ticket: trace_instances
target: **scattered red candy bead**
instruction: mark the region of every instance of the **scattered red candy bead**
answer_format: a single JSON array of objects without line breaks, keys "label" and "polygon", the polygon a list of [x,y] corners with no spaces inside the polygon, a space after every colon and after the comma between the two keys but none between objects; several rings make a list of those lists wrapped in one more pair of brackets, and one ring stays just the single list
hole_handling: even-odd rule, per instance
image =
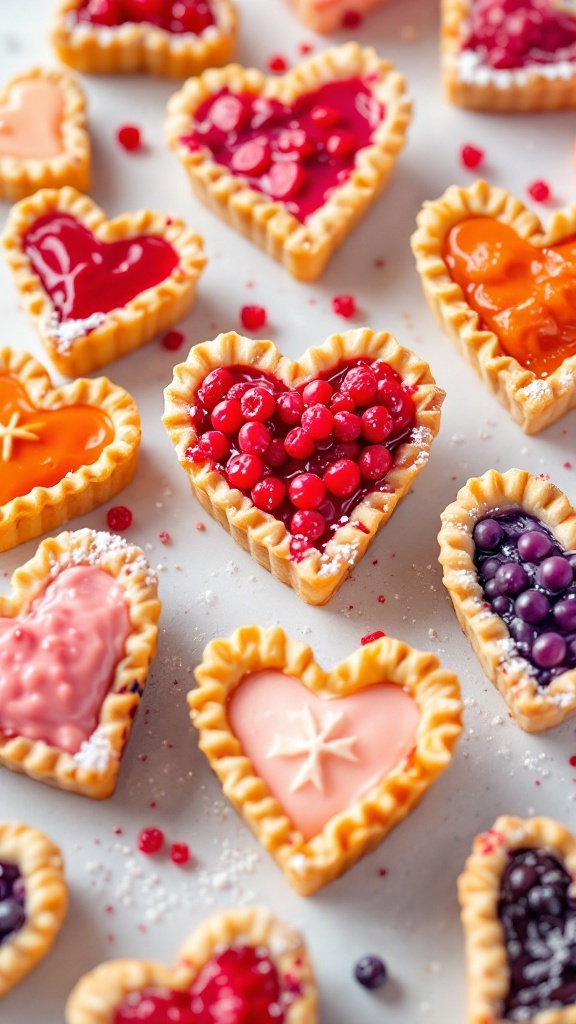
[{"label": "scattered red candy bead", "polygon": [[289,64],[287,59],[280,54],[274,54],[268,59],[267,66],[268,70],[273,73],[284,73],[288,68]]},{"label": "scattered red candy bead", "polygon": [[133,519],[132,511],[127,506],[114,506],[107,511],[107,524],[110,529],[119,532],[126,530],[132,525]]},{"label": "scattered red candy bead", "polygon": [[191,859],[191,853],[188,844],[181,842],[175,842],[171,845],[170,854],[170,858],[173,863],[180,866],[183,866],[189,863]]},{"label": "scattered red candy bead", "polygon": [[242,325],[246,330],[256,331],[264,327],[267,321],[267,313],[265,308],[257,305],[246,305],[241,308],[240,313],[240,317]]},{"label": "scattered red candy bead", "polygon": [[139,150],[142,145],[142,138],[140,129],[134,125],[123,125],[118,129],[116,137],[118,142],[123,149],[132,152]]},{"label": "scattered red candy bead", "polygon": [[367,634],[361,638],[361,645],[366,645],[379,639],[386,636],[385,632],[378,630],[371,633]]},{"label": "scattered red candy bead", "polygon": [[460,161],[463,167],[467,169],[475,169],[481,164],[485,156],[484,151],[472,145],[468,144],[463,146],[460,151]]},{"label": "scattered red candy bead", "polygon": [[169,351],[176,351],[181,347],[185,340],[185,336],[182,332],[175,330],[169,330],[164,336],[161,343],[164,348]]},{"label": "scattered red candy bead", "polygon": [[343,12],[341,23],[342,28],[347,29],[359,27],[362,23],[362,15],[358,12],[350,9]]},{"label": "scattered red candy bead", "polygon": [[164,545],[169,545],[171,542],[171,535],[166,531],[160,531],[159,538],[160,542]]},{"label": "scattered red candy bead", "polygon": [[572,767],[576,767],[576,755],[573,755],[569,760],[569,762]]},{"label": "scattered red candy bead", "polygon": [[529,185],[527,189],[528,194],[535,202],[545,202],[550,198],[551,192],[550,186],[544,181],[538,180]]},{"label": "scattered red candy bead", "polygon": [[336,295],[332,300],[332,309],[335,314],[345,319],[350,319],[356,314],[356,303],[354,297],[351,295],[343,295]]},{"label": "scattered red candy bead", "polygon": [[164,841],[164,833],[158,828],[151,827],[140,830],[137,843],[139,851],[147,855],[153,854],[159,852],[162,848]]}]

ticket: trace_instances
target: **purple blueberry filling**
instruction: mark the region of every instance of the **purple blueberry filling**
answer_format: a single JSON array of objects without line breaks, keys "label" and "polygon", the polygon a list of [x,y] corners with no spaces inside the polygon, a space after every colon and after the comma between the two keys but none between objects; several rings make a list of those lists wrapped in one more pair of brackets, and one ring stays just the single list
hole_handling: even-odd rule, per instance
[{"label": "purple blueberry filling", "polygon": [[535,517],[518,508],[494,512],[478,521],[474,530],[475,555],[474,560],[486,600],[507,625],[516,653],[528,662],[539,687],[546,688],[556,676],[576,667],[576,551],[565,551],[549,530]]},{"label": "purple blueberry filling", "polygon": [[503,927],[510,974],[510,985],[503,1012],[503,1019],[513,1021],[529,1021],[539,1011],[563,1007],[576,1001],[576,900],[571,894],[571,877],[559,861],[543,850],[532,849],[512,852],[502,880],[498,909],[498,916]]},{"label": "purple blueberry filling", "polygon": [[25,900],[25,888],[24,881],[18,868],[15,864],[0,861],[0,945],[15,932],[21,929],[25,922],[26,917],[24,908]]}]

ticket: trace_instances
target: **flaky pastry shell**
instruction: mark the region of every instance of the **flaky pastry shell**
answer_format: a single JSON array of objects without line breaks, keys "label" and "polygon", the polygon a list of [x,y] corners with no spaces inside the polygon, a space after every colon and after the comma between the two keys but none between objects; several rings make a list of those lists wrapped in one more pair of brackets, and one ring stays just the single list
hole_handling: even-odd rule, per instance
[{"label": "flaky pastry shell", "polygon": [[[531,848],[540,849],[561,861],[576,881],[576,839],[567,829],[553,820],[545,817],[521,819],[504,815],[497,819],[491,829],[475,838],[472,853],[467,860],[464,872],[458,879],[458,890],[463,928],[465,933],[468,983],[468,1024],[507,1024],[500,1014],[509,989],[510,973],[506,954],[504,929],[500,923],[497,912],[501,880],[512,852]],[[525,1019],[527,1024],[572,1024],[576,1018],[574,1005],[561,1008],[543,1010]]]},{"label": "flaky pastry shell", "polygon": [[[189,80],[169,102],[166,126],[167,141],[185,167],[197,197],[224,220],[280,262],[297,280],[312,281],[321,275],[331,257],[386,185],[398,155],[405,143],[411,112],[404,79],[389,62],[380,59],[375,50],[351,42],[317,55],[281,76],[267,77],[257,70],[231,65],[221,70],[209,70],[198,78]],[[210,97],[224,89],[278,100],[286,104],[328,82],[359,76],[386,110],[384,119],[374,131],[371,143],[356,154],[355,167],[345,182],[333,190],[329,199],[302,222],[291,213],[283,202],[273,200],[248,186],[242,176],[233,174],[223,165],[217,163],[207,148],[191,150],[181,139],[189,134],[196,110]]]},{"label": "flaky pastry shell", "polygon": [[383,1],[381,0],[291,0],[292,4],[302,21],[313,31],[323,34],[331,33],[346,27],[345,20],[345,14],[356,13],[361,16],[367,13],[374,7]]},{"label": "flaky pastry shell", "polygon": [[[308,349],[297,363],[282,355],[271,341],[255,341],[230,332],[219,336],[213,341],[194,346],[185,362],[175,367],[173,382],[165,391],[165,410],[163,421],[196,496],[205,509],[227,529],[235,540],[278,579],[292,587],[301,599],[310,604],[321,605],[328,601],[363,555],[379,529],[385,524],[428,460],[432,442],[438,431],[444,393],[435,383],[427,364],[403,347],[389,333],[360,329],[332,336],[321,346]],[[404,383],[414,386],[415,422],[408,438],[395,449],[392,466],[386,478],[391,491],[371,493],[356,505],[347,522],[336,530],[322,553],[313,547],[300,562],[290,557],[290,535],[282,521],[258,509],[240,490],[231,488],[221,474],[208,463],[195,463],[185,455],[197,436],[189,414],[200,385],[209,372],[220,366],[247,365],[274,375],[291,387],[295,387],[343,361],[362,357],[384,360],[399,373]]]},{"label": "flaky pastry shell", "polygon": [[[44,189],[16,204],[10,212],[2,237],[7,260],[25,307],[33,321],[48,355],[62,374],[75,377],[92,371],[139,348],[186,316],[195,301],[197,280],[205,264],[202,239],[179,220],[146,209],[107,220],[104,212],[87,197],[67,186],[61,190]],[[72,338],[57,333],[60,325],[54,322],[54,306],[23,247],[23,238],[38,218],[55,212],[68,214],[93,233],[96,239],[105,243],[143,235],[164,238],[180,256],[178,265],[167,278],[141,292],[125,305],[106,313],[100,324]]]},{"label": "flaky pastry shell", "polygon": [[[187,695],[193,723],[200,733],[200,746],[223,785],[224,793],[283,871],[292,887],[305,897],[345,872],[374,847],[417,805],[426,791],[449,763],[462,727],[460,693],[457,677],[441,668],[437,658],[386,636],[364,646],[327,673],[315,661],[312,648],[287,636],[281,627],[244,626],[229,638],[210,641],[195,672],[198,687]],[[245,676],[263,669],[277,669],[298,679],[305,688],[322,698],[345,697],[385,680],[400,686],[416,701],[420,714],[415,748],[388,775],[344,811],[331,818],[317,835],[306,841],[256,772],[229,724],[226,701]]]},{"label": "flaky pastry shell", "polygon": [[114,791],[124,748],[127,742],[144,687],[149,665],[155,655],[161,606],[157,596],[157,579],[141,551],[116,535],[84,529],[76,532],[66,532],[42,542],[33,558],[16,570],[12,577],[12,596],[0,597],[0,616],[14,618],[25,612],[58,573],[69,566],[93,565],[115,577],[124,589],[131,629],[126,641],[124,657],[116,666],[113,681],[101,707],[96,730],[74,755],[44,742],[18,735],[10,737],[0,732],[0,764],[42,782],[96,799],[103,799]]},{"label": "flaky pastry shell", "polygon": [[0,155],[0,198],[13,202],[21,199],[41,188],[59,188],[67,185],[72,186],[82,192],[87,192],[90,186],[90,142],[86,120],[86,103],[84,94],[75,77],[64,71],[38,67],[10,78],[0,95],[0,119],[15,87],[33,81],[47,81],[57,86],[62,94],[63,106],[61,127],[62,151],[58,155],[45,158],[28,158]]},{"label": "flaky pastry shell", "polygon": [[[83,515],[107,501],[130,482],[136,470],[141,433],[139,413],[134,399],[122,388],[113,384],[107,378],[81,379],[54,389],[45,368],[31,356],[8,348],[0,348],[0,376],[6,373],[20,382],[38,411],[60,409],[69,405],[82,404],[96,407],[108,416],[114,429],[114,438],[105,447],[96,461],[69,473],[51,487],[34,487],[31,491],[0,506],[0,552],[58,527],[72,518]],[[0,468],[3,462],[0,444]],[[0,422],[0,436],[5,425]]]},{"label": "flaky pastry shell", "polygon": [[206,68],[225,64],[232,55],[238,31],[238,15],[234,0],[211,0],[216,24],[198,35],[191,33],[176,34],[147,23],[128,22],[116,27],[99,26],[88,23],[78,24],[73,15],[82,5],[82,0],[57,0],[50,33],[51,41],[61,61],[84,73],[132,73],[141,71],[156,75],[178,79],[198,74]]},{"label": "flaky pastry shell", "polygon": [[293,999],[286,1004],[284,1020],[288,1024],[317,1024],[317,995],[313,972],[304,941],[299,933],[289,928],[264,908],[244,908],[219,912],[207,919],[188,937],[178,954],[177,966],[171,969],[157,963],[138,960],[117,960],[104,963],[80,979],[67,1001],[65,1012],[66,1024],[112,1024],[116,1007],[130,994],[149,988],[164,988],[179,991],[189,988],[206,962],[233,946],[254,946],[267,951],[280,977],[292,980]]},{"label": "flaky pastry shell", "polygon": [[16,865],[19,870],[25,885],[25,908],[26,919],[21,929],[13,933],[0,944],[0,997],[21,980],[50,950],[67,913],[68,905],[68,895],[61,852],[57,846],[41,832],[24,824],[12,822],[0,822],[0,861]]},{"label": "flaky pastry shell", "polygon": [[441,517],[442,526],[439,534],[440,552],[439,560],[443,568],[443,582],[451,597],[457,617],[487,676],[500,692],[519,726],[527,732],[539,732],[555,726],[576,713],[576,669],[555,677],[547,688],[539,689],[533,676],[529,674],[527,662],[515,652],[507,625],[485,602],[474,561],[473,531],[477,521],[491,510],[518,507],[540,519],[566,550],[576,549],[576,515],[567,497],[550,482],[520,469],[512,469],[504,473],[491,470],[479,478],[470,479],[458,493],[456,500],[445,509]]},{"label": "flaky pastry shell", "polygon": [[412,237],[412,246],[426,299],[440,323],[465,359],[473,366],[488,388],[527,434],[534,434],[553,423],[576,406],[576,355],[565,359],[557,369],[544,379],[521,366],[516,359],[506,354],[496,334],[482,326],[480,317],[469,305],[460,286],[452,280],[443,255],[443,246],[448,232],[461,221],[477,215],[490,216],[513,228],[520,237],[536,247],[554,246],[576,234],[576,206],[555,212],[551,218],[548,228],[544,230],[537,216],[505,190],[480,181],[467,189],[452,185],[438,200],[426,202],[417,218],[418,229]]}]

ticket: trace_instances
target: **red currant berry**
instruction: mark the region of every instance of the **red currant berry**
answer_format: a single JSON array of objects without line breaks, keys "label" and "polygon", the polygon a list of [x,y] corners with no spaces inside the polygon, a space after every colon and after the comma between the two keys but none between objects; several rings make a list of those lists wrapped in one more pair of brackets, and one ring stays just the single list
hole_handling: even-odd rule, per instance
[{"label": "red currant berry", "polygon": [[354,412],[356,407],[354,400],[348,395],[338,391],[333,397],[330,403],[331,411],[335,414],[338,412]]},{"label": "red currant berry", "polygon": [[349,131],[340,130],[331,133],[326,142],[326,150],[329,155],[340,160],[345,160],[351,156],[356,150],[356,141],[353,133]]},{"label": "red currant berry", "polygon": [[259,481],[252,490],[251,497],[254,504],[257,508],[263,511],[269,512],[277,508],[283,502],[286,492],[286,487],[282,480],[272,476]]},{"label": "red currant berry", "polygon": [[221,431],[208,431],[201,436],[195,449],[206,458],[219,462],[225,460],[230,453],[230,443],[228,437]]},{"label": "red currant berry", "polygon": [[132,511],[127,506],[114,506],[107,511],[107,524],[110,529],[116,532],[121,532],[127,529],[132,525],[133,519]]},{"label": "red currant berry", "polygon": [[265,173],[269,168],[271,161],[271,156],[270,147],[267,141],[263,141],[256,139],[252,139],[240,145],[238,149],[233,152],[230,163],[233,170],[241,174],[251,175],[258,177]]},{"label": "red currant berry", "polygon": [[319,512],[310,510],[300,510],[293,515],[290,521],[289,531],[293,536],[297,535],[305,537],[309,542],[313,542],[321,537],[326,528],[326,523],[324,518]]},{"label": "red currant berry", "polygon": [[333,389],[329,382],[321,379],[312,381],[303,388],[302,395],[303,402],[307,406],[315,405],[319,404],[324,405],[328,404],[333,394]]},{"label": "red currant berry", "polygon": [[372,406],[365,410],[361,417],[362,429],[362,435],[365,440],[376,443],[386,440],[392,432],[394,427],[394,421],[388,410],[382,405]]},{"label": "red currant berry", "polygon": [[147,855],[157,853],[161,850],[164,842],[164,834],[160,829],[151,827],[142,829],[138,837],[138,849]]},{"label": "red currant berry", "polygon": [[180,842],[176,842],[172,844],[170,852],[170,858],[173,863],[180,866],[183,866],[189,863],[191,859],[191,853],[188,844]]},{"label": "red currant berry", "polygon": [[275,438],[270,443],[264,455],[264,460],[270,468],[278,468],[286,463],[288,456],[284,445],[284,441],[280,438]]},{"label": "red currant berry", "polygon": [[301,417],[304,410],[304,402],[302,396],[296,392],[284,392],[277,397],[276,406],[279,418],[284,423],[290,425],[300,423]]},{"label": "red currant berry", "polygon": [[244,421],[243,411],[239,401],[231,398],[227,398],[216,405],[212,411],[211,416],[211,421],[212,425],[216,430],[220,430],[227,434],[232,434],[239,430]]},{"label": "red currant berry", "polygon": [[284,440],[284,446],[286,451],[290,457],[301,460],[310,457],[313,453],[315,449],[314,441],[310,434],[302,428],[294,428],[289,432]]},{"label": "red currant berry", "polygon": [[334,435],[337,441],[341,441],[345,442],[352,441],[359,437],[361,432],[361,422],[360,418],[352,412],[346,411],[341,411],[334,414]]},{"label": "red currant berry", "polygon": [[339,459],[329,465],[324,474],[323,479],[328,491],[338,497],[347,497],[353,494],[358,487],[360,482],[360,470],[357,463],[349,459]]},{"label": "red currant berry", "polygon": [[263,422],[271,418],[275,412],[276,402],[274,394],[266,388],[257,386],[246,391],[242,397],[240,403],[243,416],[248,420],[253,421]]},{"label": "red currant berry", "polygon": [[310,112],[310,117],[315,124],[319,127],[327,129],[333,128],[340,123],[341,119],[340,111],[336,108],[318,104]]},{"label": "red currant berry", "polygon": [[248,490],[254,487],[260,479],[264,471],[264,467],[263,463],[257,455],[242,454],[231,457],[226,468],[229,485],[240,490]]},{"label": "red currant berry", "polygon": [[358,463],[360,471],[363,477],[369,480],[374,481],[381,479],[388,473],[392,463],[392,456],[388,449],[380,444],[366,446],[360,455]]},{"label": "red currant berry", "polygon": [[460,151],[460,161],[463,167],[467,169],[475,169],[481,164],[484,158],[484,151],[472,145],[463,145]]},{"label": "red currant berry", "polygon": [[290,499],[294,505],[298,508],[306,510],[315,510],[321,505],[325,497],[325,484],[315,473],[302,473],[292,479],[289,485],[288,491]]},{"label": "red currant berry", "polygon": [[544,181],[534,181],[528,188],[527,192],[532,199],[537,202],[545,202],[550,198],[551,192],[550,186]]},{"label": "red currant berry", "polygon": [[332,300],[332,308],[334,313],[345,319],[350,319],[356,314],[356,303],[354,297],[351,295],[337,295]]},{"label": "red currant berry", "polygon": [[320,440],[327,437],[331,434],[334,424],[334,419],[332,414],[325,405],[317,404],[308,407],[302,415],[302,427],[316,440]]},{"label": "red currant berry", "polygon": [[241,427],[238,436],[238,445],[242,453],[262,456],[267,450],[271,442],[272,438],[269,428],[264,423],[258,422],[247,422]]},{"label": "red currant berry", "polygon": [[121,147],[128,151],[136,151],[140,149],[142,144],[141,133],[140,129],[136,126],[132,125],[124,125],[117,130],[117,140]]},{"label": "red currant berry", "polygon": [[286,58],[278,53],[270,57],[267,62],[267,67],[270,72],[280,74],[288,70],[289,64]]},{"label": "red currant berry", "polygon": [[375,373],[369,366],[360,365],[352,368],[346,375],[342,383],[342,388],[354,401],[357,405],[364,406],[368,405],[374,397],[377,391],[378,383]]},{"label": "red currant berry", "polygon": [[181,331],[173,330],[169,330],[164,336],[161,343],[164,348],[169,351],[175,351],[181,348],[185,340],[185,336]]},{"label": "red currant berry", "polygon": [[256,331],[261,329],[266,325],[267,317],[266,308],[255,305],[246,305],[241,308],[240,315],[242,326],[247,330]]}]

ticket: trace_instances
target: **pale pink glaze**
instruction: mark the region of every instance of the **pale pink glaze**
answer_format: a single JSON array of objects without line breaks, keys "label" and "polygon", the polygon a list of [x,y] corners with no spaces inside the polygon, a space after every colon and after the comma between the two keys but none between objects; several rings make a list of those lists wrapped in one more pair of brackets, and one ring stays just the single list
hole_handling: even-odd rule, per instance
[{"label": "pale pink glaze", "polygon": [[[327,821],[346,808],[389,774],[415,746],[420,714],[414,699],[399,686],[388,682],[377,683],[345,698],[321,699],[306,689],[296,678],[275,670],[263,670],[247,676],[233,692],[228,705],[228,716],[231,728],[257,773],[265,782],[295,826],[309,839],[318,834]],[[358,760],[352,761],[327,753],[321,755],[324,793],[311,782],[306,782],[297,792],[291,789],[297,774],[306,760],[306,755],[290,756],[269,756],[277,737],[291,737],[302,735],[292,715],[302,713],[307,706],[320,729],[330,713],[341,712],[342,716],[329,738],[355,737],[351,750]]]},{"label": "pale pink glaze", "polygon": [[63,152],[62,130],[63,106],[63,96],[61,90],[56,83],[42,79],[32,79],[12,87],[10,95],[10,105],[0,108],[0,156],[9,156],[21,159],[49,159]]},{"label": "pale pink glaze", "polygon": [[16,618],[0,618],[0,730],[45,742],[74,755],[95,730],[103,700],[111,684],[116,666],[123,656],[130,625],[124,590],[112,575],[94,566],[79,566],[63,569],[26,611]]}]

